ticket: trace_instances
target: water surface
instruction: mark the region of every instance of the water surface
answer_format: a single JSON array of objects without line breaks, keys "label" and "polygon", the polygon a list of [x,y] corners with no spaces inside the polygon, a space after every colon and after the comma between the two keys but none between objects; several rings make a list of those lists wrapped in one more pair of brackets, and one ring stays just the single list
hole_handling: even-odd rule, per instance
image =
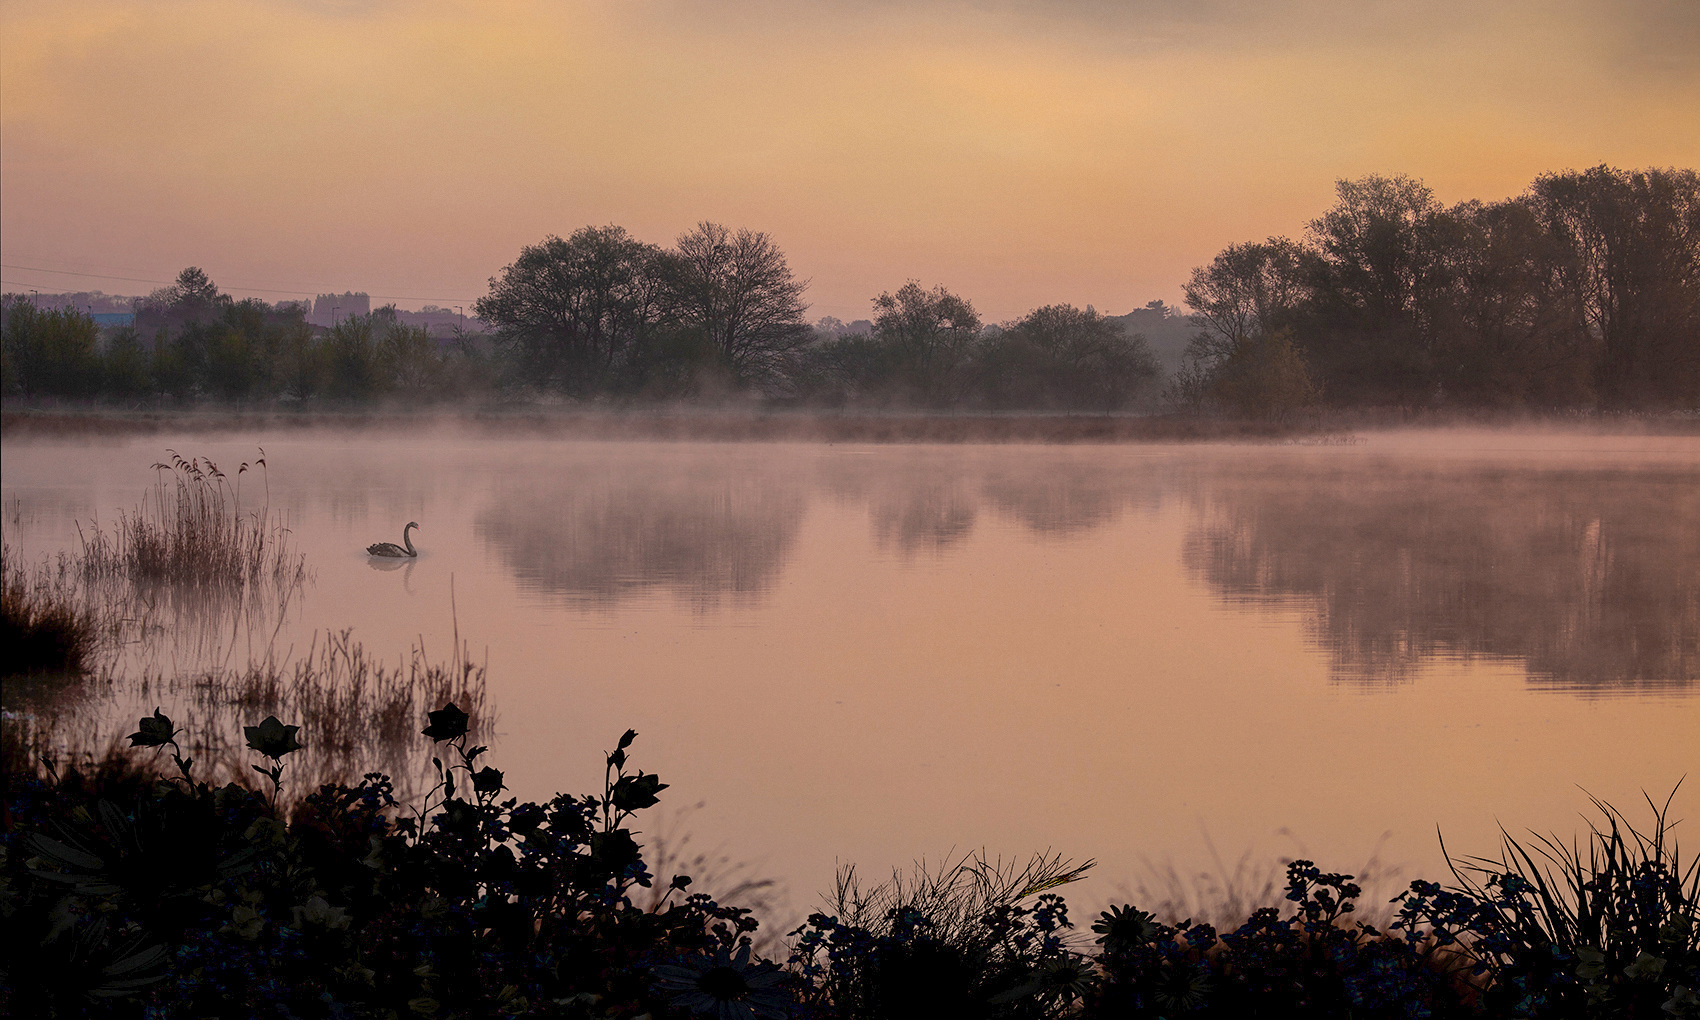
[{"label": "water surface", "polygon": [[[786,882],[794,907],[808,908],[841,861],[875,872],[958,848],[1017,854],[1048,847],[1101,864],[1076,897],[1092,903],[1139,879],[1149,862],[1304,856],[1350,871],[1374,854],[1407,874],[1440,875],[1437,825],[1455,850],[1492,850],[1498,826],[1574,832],[1587,791],[1629,806],[1643,790],[1665,794],[1700,761],[1700,441],[1685,439],[1495,433],[1387,434],[1344,446],[878,446],[598,443],[480,438],[444,430],[417,434],[336,431],[4,443],[7,541],[30,556],[74,545],[76,526],[135,506],[166,447],[234,463],[265,447],[270,476],[243,494],[283,512],[316,578],[280,617],[249,624],[179,622],[119,669],[187,676],[210,662],[299,655],[320,633],[348,628],[370,653],[398,662],[415,645],[446,658],[455,628],[488,664],[496,762],[522,797],[598,786],[601,754],[627,726],[638,730],[637,763],[672,784],[663,803],[702,807],[666,824]],[[81,709],[114,735],[178,691],[117,682]],[[377,564],[361,550],[418,520],[418,560]]]}]

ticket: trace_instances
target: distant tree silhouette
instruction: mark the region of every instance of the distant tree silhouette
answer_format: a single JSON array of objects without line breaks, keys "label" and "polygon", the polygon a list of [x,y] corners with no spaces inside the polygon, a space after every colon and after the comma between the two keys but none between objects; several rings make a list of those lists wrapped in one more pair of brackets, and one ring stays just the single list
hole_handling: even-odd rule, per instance
[{"label": "distant tree silhouette", "polygon": [[1562,253],[1556,268],[1581,324],[1600,344],[1596,377],[1602,401],[1615,408],[1645,403],[1700,407],[1700,176],[1693,170],[1622,171],[1602,165],[1586,171],[1542,175],[1526,199]]},{"label": "distant tree silhouette", "polygon": [[1128,335],[1121,324],[1088,307],[1084,310],[1066,304],[1043,306],[982,340],[977,357],[978,388],[992,406],[1070,409],[1115,410],[1124,406],[1159,375],[1159,366],[1141,335]]},{"label": "distant tree silhouette", "polygon": [[0,350],[3,354],[4,387],[29,395],[93,396],[99,390],[102,371],[97,349],[99,331],[92,318],[78,309],[38,309],[26,299],[12,296],[4,305],[4,323],[0,330]]},{"label": "distant tree silhouette", "polygon": [[733,231],[719,224],[705,221],[676,239],[674,298],[679,324],[703,338],[735,380],[741,383],[766,383],[780,376],[793,354],[811,342],[815,336],[805,317],[807,306],[801,298],[809,283],[795,279],[783,253],[766,233],[743,229]]},{"label": "distant tree silhouette", "polygon": [[583,395],[617,384],[625,364],[671,312],[670,263],[659,247],[632,238],[622,227],[584,227],[565,239],[553,236],[522,250],[518,259],[490,281],[490,293],[474,302],[475,314],[493,327],[495,342],[510,356],[527,381]]},{"label": "distant tree silhouette", "polygon": [[889,363],[896,377],[895,383],[910,390],[923,402],[934,405],[948,404],[962,396],[968,360],[983,323],[970,302],[939,286],[928,292],[912,279],[895,293],[883,293],[873,301],[875,312],[873,336],[889,353]]},{"label": "distant tree silhouette", "polygon": [[1414,405],[1441,402],[1507,406],[1700,407],[1700,178],[1691,170],[1623,171],[1603,166],[1542,176],[1524,196],[1500,203],[1466,202],[1444,209],[1421,182],[1397,175],[1338,182],[1336,205],[1308,225],[1305,240],[1233,245],[1193,273],[1185,293],[1202,331],[1189,349],[1190,363],[1169,387],[1178,403],[1196,402],[1215,392],[1213,377],[1246,341],[1287,327],[1310,376],[1333,403]]},{"label": "distant tree silhouette", "polygon": [[137,325],[144,327],[178,326],[211,318],[234,300],[228,295],[223,294],[205,272],[197,267],[188,267],[181,271],[171,285],[155,290],[140,301],[137,310]]},{"label": "distant tree silhouette", "polygon": [[1300,245],[1284,237],[1263,242],[1232,245],[1217,256],[1208,267],[1195,268],[1182,292],[1203,331],[1188,353],[1195,360],[1218,360],[1226,356],[1237,344],[1278,327],[1289,318],[1306,294],[1303,280],[1308,252]]}]

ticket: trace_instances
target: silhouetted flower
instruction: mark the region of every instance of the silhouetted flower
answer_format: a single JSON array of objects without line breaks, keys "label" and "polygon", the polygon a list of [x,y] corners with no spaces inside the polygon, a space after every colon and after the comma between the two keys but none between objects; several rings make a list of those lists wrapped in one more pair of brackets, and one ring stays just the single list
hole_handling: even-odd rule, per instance
[{"label": "silhouetted flower", "polygon": [[429,725],[421,732],[435,741],[449,740],[465,735],[468,731],[469,716],[451,702],[441,710],[428,712]]},{"label": "silhouetted flower", "polygon": [[492,793],[499,792],[504,786],[504,775],[500,770],[487,766],[472,775],[473,787],[477,793]]},{"label": "silhouetted flower", "polygon": [[658,987],[669,993],[672,1006],[691,1013],[715,1017],[719,1020],[779,1020],[790,1015],[791,998],[783,986],[785,975],[777,966],[767,962],[750,963],[750,949],[746,944],[733,955],[722,948],[711,955],[699,954],[682,958],[674,964],[656,966],[653,971]]},{"label": "silhouetted flower", "polygon": [[1042,964],[1035,975],[1041,993],[1059,997],[1066,1002],[1086,997],[1091,991],[1096,979],[1090,965],[1082,958],[1070,954],[1053,958]]},{"label": "silhouetted flower", "polygon": [[156,707],[152,717],[142,717],[139,721],[138,731],[128,736],[132,747],[159,747],[173,741],[176,732],[170,719]]},{"label": "silhouetted flower", "polygon": [[296,737],[300,727],[296,725],[285,725],[274,716],[269,716],[257,726],[243,727],[248,748],[274,759],[280,759],[285,755],[302,748]]},{"label": "silhouetted flower", "polygon": [[637,811],[657,804],[659,791],[667,788],[668,784],[661,783],[658,776],[644,774],[640,772],[637,776],[623,776],[614,786],[612,793],[612,802],[614,807],[623,811]]},{"label": "silhouetted flower", "polygon": [[1161,926],[1152,914],[1129,906],[1113,906],[1092,923],[1092,930],[1101,936],[1096,940],[1108,949],[1125,949],[1149,943],[1158,937]]},{"label": "silhouetted flower", "polygon": [[1158,1004],[1167,1010],[1186,1011],[1203,1005],[1210,991],[1210,974],[1204,962],[1186,963],[1177,964],[1159,983],[1155,991],[1155,997]]}]

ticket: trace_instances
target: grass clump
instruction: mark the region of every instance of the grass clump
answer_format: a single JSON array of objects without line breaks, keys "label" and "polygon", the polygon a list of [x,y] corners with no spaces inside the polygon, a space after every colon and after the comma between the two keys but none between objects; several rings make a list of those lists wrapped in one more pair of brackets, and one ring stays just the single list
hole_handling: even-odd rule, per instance
[{"label": "grass clump", "polygon": [[94,613],[75,598],[74,586],[65,575],[63,560],[57,573],[48,565],[29,570],[17,562],[9,544],[0,543],[0,648],[4,648],[0,673],[11,675],[46,673],[82,673],[87,667],[99,642],[99,626]]},{"label": "grass clump", "polygon": [[1662,805],[1647,797],[1652,822],[1642,830],[1611,804],[1589,797],[1600,814],[1581,843],[1536,834],[1522,842],[1504,833],[1500,858],[1466,857],[1452,864],[1457,885],[1449,889],[1419,880],[1400,899],[1400,926],[1416,932],[1426,927],[1439,942],[1462,944],[1484,982],[1483,1003],[1498,1015],[1589,1017],[1700,1016],[1700,859],[1683,859],[1668,812],[1674,790]]},{"label": "grass clump", "polygon": [[792,962],[806,981],[805,998],[831,1016],[847,1018],[961,1016],[1035,1017],[1057,1015],[1078,1006],[1090,983],[1088,963],[1069,948],[1069,923],[1065,901],[1051,890],[1080,879],[1094,862],[1076,865],[1054,854],[1037,854],[1024,863],[987,859],[983,853],[947,858],[936,868],[920,861],[909,875],[894,871],[891,880],[864,890],[853,866],[840,870],[825,911],[812,914],[793,935],[799,936]]},{"label": "grass clump", "polygon": [[134,513],[122,514],[111,534],[97,526],[83,538],[83,565],[91,580],[121,578],[137,583],[164,583],[191,589],[252,587],[267,581],[284,588],[302,585],[306,576],[305,557],[292,549],[281,516],[274,518],[267,503],[254,510],[242,510],[241,479],[250,469],[267,470],[263,448],[254,463],[241,462],[234,483],[210,458],[182,456],[168,449],[168,462],[154,464],[156,484]]}]

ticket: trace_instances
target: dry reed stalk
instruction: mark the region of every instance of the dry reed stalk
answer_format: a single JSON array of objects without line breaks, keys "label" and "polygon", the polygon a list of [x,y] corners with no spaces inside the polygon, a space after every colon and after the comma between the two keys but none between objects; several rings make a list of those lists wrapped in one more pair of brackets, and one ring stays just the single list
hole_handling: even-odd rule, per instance
[{"label": "dry reed stalk", "polygon": [[460,643],[448,663],[429,662],[422,647],[415,644],[407,661],[389,665],[370,655],[346,630],[317,637],[306,654],[287,666],[271,659],[236,670],[210,671],[187,681],[167,681],[160,687],[169,693],[187,687],[189,701],[180,710],[198,756],[240,775],[250,756],[237,738],[242,728],[271,715],[300,727],[304,751],[292,758],[291,786],[300,794],[327,782],[353,781],[369,771],[392,775],[399,789],[427,772],[432,742],[421,733],[428,712],[452,702],[469,714],[474,733],[488,733],[493,723],[486,692],[486,667],[471,661],[468,647]]},{"label": "dry reed stalk", "polygon": [[247,512],[241,508],[241,477],[253,467],[266,472],[263,448],[258,459],[240,464],[234,485],[210,458],[185,458],[168,449],[169,463],[155,463],[156,483],[134,513],[123,513],[110,535],[96,523],[88,535],[78,531],[83,541],[83,562],[90,579],[121,577],[136,583],[163,583],[200,589],[253,587],[267,582],[282,587],[299,586],[306,578],[305,556],[292,550],[282,515],[272,515],[268,503]]},{"label": "dry reed stalk", "polygon": [[75,674],[86,671],[108,630],[97,607],[78,597],[80,592],[68,557],[26,567],[19,563],[9,543],[0,540],[0,648],[4,649],[0,672],[9,675],[47,672]]}]

